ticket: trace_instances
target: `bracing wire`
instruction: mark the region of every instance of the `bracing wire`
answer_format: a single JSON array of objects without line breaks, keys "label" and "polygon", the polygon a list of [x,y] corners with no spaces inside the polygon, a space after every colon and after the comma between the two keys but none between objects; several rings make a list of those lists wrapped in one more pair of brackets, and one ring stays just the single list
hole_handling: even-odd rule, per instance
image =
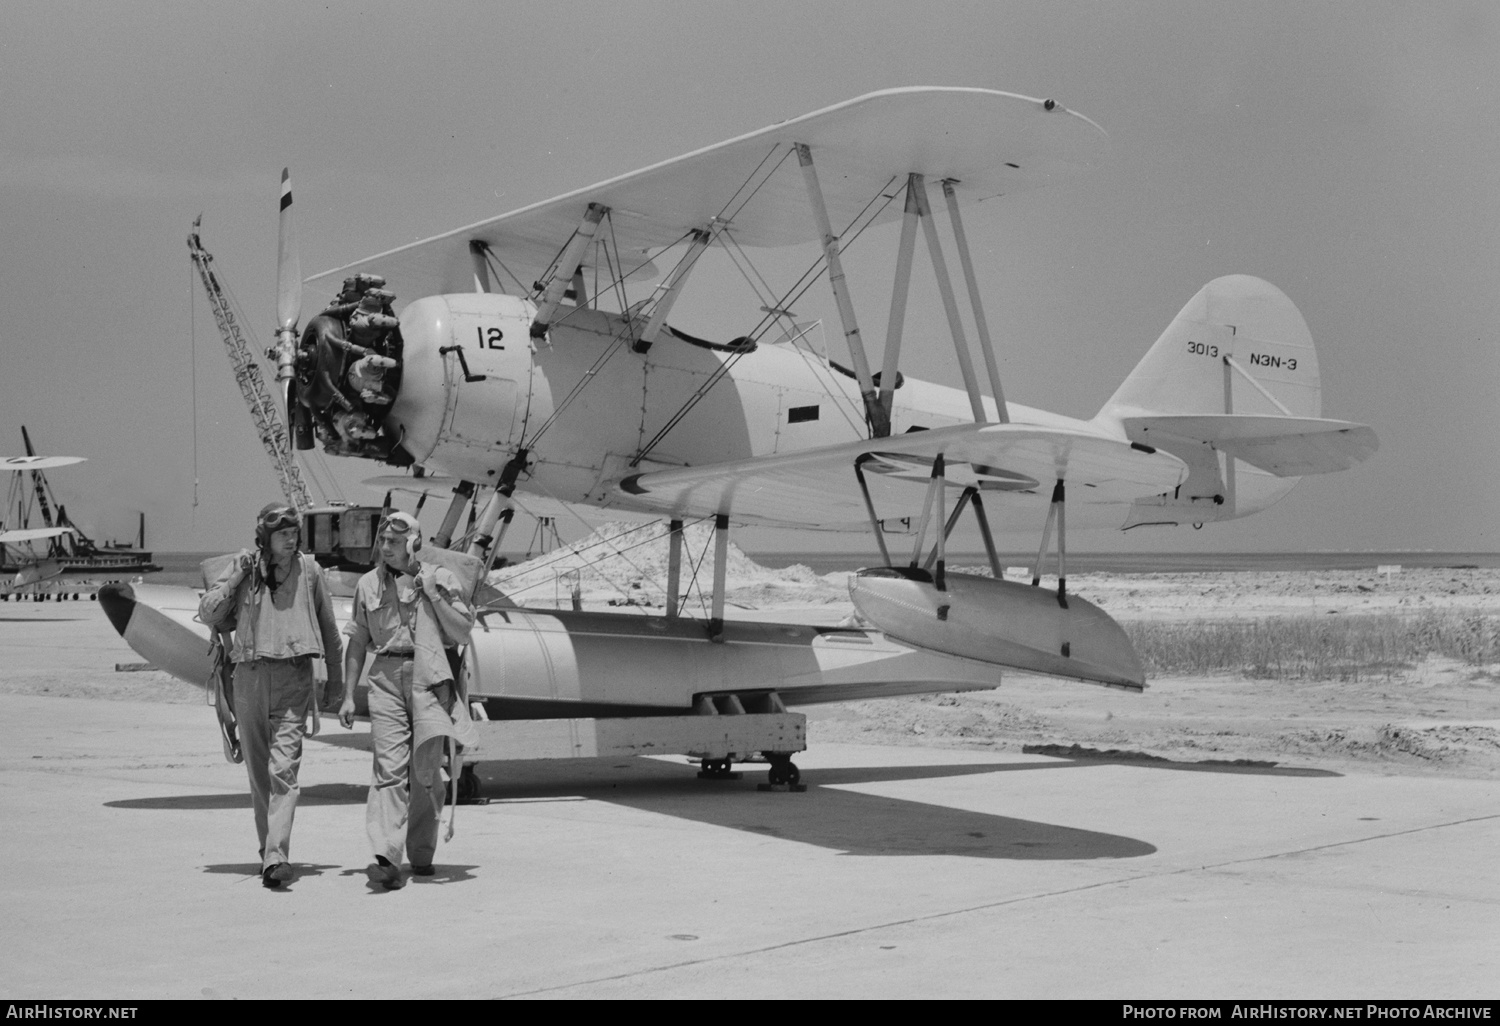
[{"label": "bracing wire", "polygon": [[190,326],[190,341],[192,433],[193,493],[192,506],[195,512],[199,504],[199,472],[198,415],[196,317],[196,268],[190,265],[189,270]]},{"label": "bracing wire", "polygon": [[486,242],[483,249],[483,253],[487,262],[498,266],[517,286],[520,295],[528,295],[531,290],[525,285],[521,281],[499,257]]},{"label": "bracing wire", "polygon": [[[729,356],[682,405],[679,409],[643,448],[631,459],[630,466],[636,467],[659,443],[733,367],[744,354],[742,350]],[[894,194],[884,194],[896,180],[894,175],[865,205],[841,235],[850,235],[846,247],[856,241],[894,199]],[[821,254],[781,300],[771,305],[775,311],[788,309],[827,271],[826,259]],[[767,312],[748,335],[756,340],[777,320],[779,314]],[[870,210],[883,195],[886,201],[870,215]]]},{"label": "bracing wire", "polygon": [[[654,544],[658,539],[652,535],[624,547],[618,545],[620,539],[654,527],[657,522],[653,521],[628,530],[613,538],[603,538],[580,548],[555,550],[553,558],[528,566],[524,574],[539,573],[558,565],[571,556],[580,556],[594,549],[607,549],[609,554],[621,558],[641,580],[649,580],[666,595],[667,589],[625,554],[635,549]],[[598,569],[596,563],[590,563],[601,578],[623,597],[630,598],[629,589],[624,587]],[[561,503],[574,519],[592,532],[593,528],[577,512],[570,504]],[[523,575],[515,574],[508,578],[499,578],[495,584],[503,589],[511,581]],[[546,582],[541,581],[512,593],[520,594],[535,587],[543,586]],[[711,518],[701,517],[684,526],[694,526]],[[695,563],[693,583],[696,583],[697,567]],[[546,488],[534,481],[546,493]]]},{"label": "bracing wire", "polygon": [[739,204],[728,218],[724,218],[724,214],[759,172],[781,144],[774,144],[757,166],[753,169],[739,188],[720,211],[719,219],[729,221],[733,220],[776,173],[795,148],[790,146],[784,151],[780,160],[772,167],[744,200]]}]

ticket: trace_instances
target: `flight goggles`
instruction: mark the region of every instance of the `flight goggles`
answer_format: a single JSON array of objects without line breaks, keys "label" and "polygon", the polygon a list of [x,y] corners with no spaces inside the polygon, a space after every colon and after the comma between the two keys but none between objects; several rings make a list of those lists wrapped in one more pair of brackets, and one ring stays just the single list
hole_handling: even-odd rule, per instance
[{"label": "flight goggles", "polygon": [[377,535],[389,531],[400,534],[406,534],[421,525],[414,518],[403,512],[394,512],[383,517],[379,522]]},{"label": "flight goggles", "polygon": [[291,527],[301,528],[300,516],[294,508],[287,506],[282,506],[266,510],[261,513],[259,519],[259,526],[267,536],[275,531]]}]

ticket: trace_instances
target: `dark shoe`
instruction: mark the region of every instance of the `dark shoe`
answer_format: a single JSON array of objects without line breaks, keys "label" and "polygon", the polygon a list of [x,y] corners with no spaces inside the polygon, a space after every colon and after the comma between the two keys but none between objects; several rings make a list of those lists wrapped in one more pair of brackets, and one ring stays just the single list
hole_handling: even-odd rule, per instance
[{"label": "dark shoe", "polygon": [[400,889],[404,883],[399,866],[395,865],[383,856],[377,856],[377,878],[383,888],[387,890]]},{"label": "dark shoe", "polygon": [[283,862],[264,868],[261,875],[263,886],[270,889],[277,889],[292,878],[292,868],[289,863]]},{"label": "dark shoe", "polygon": [[435,871],[434,866],[430,864],[424,865],[419,865],[413,864],[411,868],[414,875],[418,876],[429,877],[434,875]]}]

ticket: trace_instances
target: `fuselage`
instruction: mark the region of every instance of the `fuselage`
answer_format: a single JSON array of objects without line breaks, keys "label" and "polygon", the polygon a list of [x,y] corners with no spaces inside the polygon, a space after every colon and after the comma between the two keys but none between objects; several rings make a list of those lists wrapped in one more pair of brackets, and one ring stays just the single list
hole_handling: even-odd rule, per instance
[{"label": "fuselage", "polygon": [[[474,292],[424,298],[407,305],[401,316],[404,347],[402,383],[385,427],[420,464],[477,483],[494,483],[519,447],[528,449],[528,468],[517,487],[558,500],[624,510],[634,509],[629,497],[613,491],[612,484],[628,474],[671,467],[697,466],[825,446],[867,437],[858,385],[849,374],[810,350],[786,343],[763,345],[744,355],[697,345],[664,332],[646,354],[631,351],[631,327],[623,316],[589,309],[574,309],[554,323],[545,338],[533,341],[528,332],[534,308],[525,298]],[[892,435],[973,421],[966,392],[906,376],[894,393]],[[1008,402],[1010,422],[1105,434],[1108,427]],[[1071,515],[1082,526],[1119,526],[1122,511],[1113,503],[1091,518],[1085,502]],[[1044,510],[1049,492],[1009,495],[1004,499]],[[984,398],[988,419],[998,419],[993,399]]]}]

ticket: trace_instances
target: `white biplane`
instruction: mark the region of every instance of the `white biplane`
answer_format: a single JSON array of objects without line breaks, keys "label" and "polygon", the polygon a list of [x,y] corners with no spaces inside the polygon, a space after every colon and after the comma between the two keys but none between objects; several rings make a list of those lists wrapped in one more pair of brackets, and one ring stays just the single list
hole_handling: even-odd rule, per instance
[{"label": "white biplane", "polygon": [[[27,455],[0,458],[0,472],[11,472],[5,505],[0,510],[0,600],[29,596],[39,601],[51,597],[59,601],[92,593],[105,583],[126,581],[159,568],[150,562],[151,553],[112,545],[98,546],[70,521],[65,508],[53,496],[44,471],[86,462],[82,457],[37,456],[25,426],[21,428]],[[144,518],[142,514],[141,544],[144,545]]]},{"label": "white biplane", "polygon": [[[31,590],[34,585],[59,577],[63,572],[63,561],[53,552],[59,540],[74,535],[75,529],[70,526],[51,524],[49,514],[46,527],[28,527],[29,518],[21,516],[30,488],[23,475],[83,462],[81,457],[45,457],[30,455],[22,457],[0,457],[0,470],[11,471],[10,492],[6,506],[8,521],[11,508],[18,510],[17,523],[24,526],[0,525],[0,597]],[[40,544],[46,551],[38,551]]]},{"label": "white biplane", "polygon": [[[1220,277],[1201,288],[1092,420],[1071,419],[1006,400],[960,215],[963,206],[1058,182],[1103,161],[1108,140],[1096,124],[1052,101],[981,89],[911,88],[877,92],[306,280],[338,298],[297,334],[301,284],[284,219],[278,364],[296,445],[440,473],[458,484],[434,544],[447,547],[466,507],[478,512],[467,550],[492,561],[517,492],[669,520],[673,554],[665,616],[496,608],[484,612],[465,660],[472,693],[491,719],[692,724],[702,732],[739,716],[778,722],[778,738],[685,744],[718,770],[752,750],[771,757],[774,782],[794,782],[786,705],[997,686],[1004,667],[1140,690],[1143,668],[1121,628],[1099,608],[1066,592],[1066,528],[1210,523],[1246,516],[1279,501],[1301,476],[1347,469],[1378,446],[1370,427],[1322,417],[1318,360],[1305,320],[1284,293],[1253,276]],[[870,532],[881,563],[851,577],[851,596],[868,629],[737,623],[724,620],[724,553],[731,524]],[[693,338],[667,322],[706,249],[748,262],[750,250],[819,242],[822,256],[802,278],[764,303],[753,330],[728,342]],[[900,240],[877,368],[841,266],[841,252],[870,225],[900,221]],[[917,234],[924,235],[965,387],[943,387],[902,373],[902,356],[922,358],[939,340],[907,331],[905,312]],[[110,597],[116,624],[142,654],[192,680],[206,677],[206,659],[183,659],[188,602],[155,598],[157,620],[127,630],[134,601],[120,591]],[[679,541],[684,521],[712,518],[717,536],[712,614],[704,623],[679,615]],[[824,274],[832,287],[850,360],[847,368],[786,338],[792,302]],[[1042,535],[1032,586],[1003,580],[986,516],[995,507]],[[991,558],[993,578],[947,571],[944,540],[971,508]],[[647,299],[625,302],[626,283],[657,279]],[[959,273],[951,274],[937,222],[946,220]],[[885,535],[900,523],[910,555],[890,552]],[[1056,588],[1038,586],[1050,551],[1056,551]],[[578,743],[566,754],[605,754]],[[965,294],[974,340],[959,308]]]}]

